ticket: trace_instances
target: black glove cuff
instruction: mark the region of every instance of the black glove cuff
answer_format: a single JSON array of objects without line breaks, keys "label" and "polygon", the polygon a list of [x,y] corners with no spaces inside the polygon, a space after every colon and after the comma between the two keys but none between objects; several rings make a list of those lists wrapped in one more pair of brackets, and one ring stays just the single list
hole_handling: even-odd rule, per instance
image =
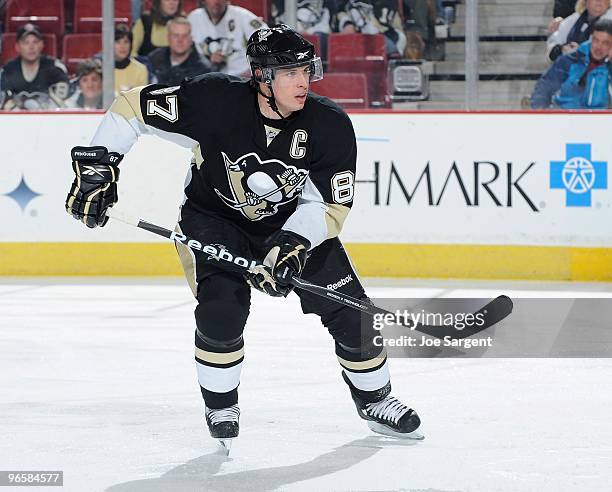
[{"label": "black glove cuff", "polygon": [[105,155],[102,158],[100,162],[102,164],[107,164],[111,165],[116,166],[121,162],[124,156],[125,155],[115,152],[110,152]]},{"label": "black glove cuff", "polygon": [[77,146],[71,149],[71,156],[73,161],[86,162],[100,162],[104,155],[108,153],[107,147],[101,146],[95,146],[91,147]]},{"label": "black glove cuff", "polygon": [[271,245],[277,245],[288,244],[296,246],[303,245],[307,251],[310,249],[311,245],[310,241],[304,237],[292,231],[281,229],[281,230],[273,234],[269,240]]},{"label": "black glove cuff", "polygon": [[82,163],[91,163],[91,162],[116,166],[122,161],[124,155],[117,152],[108,152],[107,148],[103,146],[91,146],[93,147],[76,146],[71,149],[71,154],[72,160]]}]

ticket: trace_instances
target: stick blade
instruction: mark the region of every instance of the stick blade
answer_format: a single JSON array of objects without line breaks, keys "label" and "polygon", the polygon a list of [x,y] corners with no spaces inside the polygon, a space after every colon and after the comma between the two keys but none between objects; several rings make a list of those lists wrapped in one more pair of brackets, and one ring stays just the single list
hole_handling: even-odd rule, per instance
[{"label": "stick blade", "polygon": [[448,336],[454,339],[461,339],[469,337],[478,333],[496,324],[511,314],[513,309],[513,302],[507,295],[500,295],[475,312],[474,317],[481,315],[484,321],[482,325],[478,326],[474,325],[460,330],[452,326],[418,325],[417,330],[428,335],[440,338]]}]

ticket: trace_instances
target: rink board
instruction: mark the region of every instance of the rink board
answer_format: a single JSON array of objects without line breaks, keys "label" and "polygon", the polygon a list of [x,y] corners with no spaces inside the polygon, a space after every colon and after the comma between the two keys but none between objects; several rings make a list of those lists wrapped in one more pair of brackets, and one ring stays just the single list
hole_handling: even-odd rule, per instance
[{"label": "rink board", "polygon": [[[608,132],[611,114],[495,114],[351,113],[358,140],[358,166],[354,207],[341,236],[362,276],[465,278],[513,278],[575,280],[612,280],[612,200],[608,176],[608,161],[612,161]],[[181,275],[180,266],[173,247],[146,232],[114,222],[102,229],[90,230],[70,218],[64,211],[64,201],[72,176],[68,150],[74,145],[87,145],[102,115],[98,114],[3,114],[0,118],[0,131],[9,144],[1,147],[3,170],[0,180],[0,214],[3,224],[0,240],[0,275]],[[119,209],[171,228],[176,221],[186,172],[191,152],[153,137],[143,137],[121,163]]]}]

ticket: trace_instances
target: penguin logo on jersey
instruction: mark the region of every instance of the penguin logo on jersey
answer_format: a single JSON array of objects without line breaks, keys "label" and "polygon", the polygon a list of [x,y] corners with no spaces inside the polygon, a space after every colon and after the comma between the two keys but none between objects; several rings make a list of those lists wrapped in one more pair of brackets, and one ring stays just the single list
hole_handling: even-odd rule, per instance
[{"label": "penguin logo on jersey", "polygon": [[214,53],[220,52],[223,56],[230,56],[236,51],[233,46],[234,39],[225,37],[214,38],[210,37],[206,37],[201,45],[202,51],[209,56]]},{"label": "penguin logo on jersey", "polygon": [[233,161],[228,156],[222,152],[232,198],[227,198],[215,187],[215,191],[221,200],[229,207],[239,211],[249,220],[256,221],[277,213],[279,206],[287,203],[298,197],[305,184],[308,174],[306,170],[288,166],[281,161],[274,159],[262,161],[256,153],[248,153]]}]

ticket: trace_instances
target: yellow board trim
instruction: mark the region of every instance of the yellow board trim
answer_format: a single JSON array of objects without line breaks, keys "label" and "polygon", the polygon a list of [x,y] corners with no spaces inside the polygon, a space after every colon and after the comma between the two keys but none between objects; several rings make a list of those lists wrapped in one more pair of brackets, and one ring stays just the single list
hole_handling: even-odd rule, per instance
[{"label": "yellow board trim", "polygon": [[[376,277],[507,279],[598,281],[612,281],[612,248],[597,248],[534,246],[470,245],[435,245],[354,243],[345,245],[361,276]],[[0,243],[0,276],[182,276],[182,268],[173,244],[151,243]]]},{"label": "yellow board trim", "polygon": [[0,275],[7,276],[127,276],[170,275],[182,276],[182,267],[172,242],[164,244],[160,243],[0,243]]},{"label": "yellow board trim", "polygon": [[556,280],[589,281],[612,281],[612,248],[595,248],[535,246],[474,245],[402,244],[359,244],[347,244],[346,248],[362,276],[436,278],[503,279]]}]

